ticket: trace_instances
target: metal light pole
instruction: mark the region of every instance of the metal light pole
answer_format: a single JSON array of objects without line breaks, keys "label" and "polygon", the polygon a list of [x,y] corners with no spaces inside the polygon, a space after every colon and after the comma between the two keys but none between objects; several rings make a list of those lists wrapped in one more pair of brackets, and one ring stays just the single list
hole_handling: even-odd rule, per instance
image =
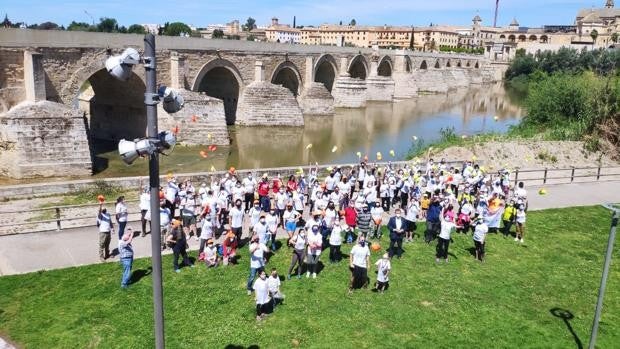
[{"label": "metal light pole", "polygon": [[620,216],[620,209],[616,208],[610,204],[604,205],[604,207],[613,211],[612,221],[611,226],[606,253],[601,281],[593,324],[591,334],[589,345],[589,349],[594,349],[596,340],[604,296],[611,260],[617,227]]},{"label": "metal light pole", "polygon": [[[151,238],[152,260],[153,296],[155,343],[157,349],[163,349],[165,345],[164,338],[163,296],[162,277],[161,234],[160,228],[159,166],[158,152],[154,152],[150,155],[149,162],[149,171],[151,214]],[[153,34],[149,33],[144,37],[145,52],[144,52],[146,83],[145,101],[147,117],[147,138],[153,142],[158,142],[157,109],[157,103],[160,97],[157,95],[155,38]]]}]

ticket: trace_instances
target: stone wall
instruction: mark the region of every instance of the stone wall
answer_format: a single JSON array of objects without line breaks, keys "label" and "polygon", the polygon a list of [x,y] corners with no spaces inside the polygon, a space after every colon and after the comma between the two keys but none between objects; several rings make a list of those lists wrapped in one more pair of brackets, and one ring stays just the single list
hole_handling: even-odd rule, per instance
[{"label": "stone wall", "polygon": [[366,106],[366,92],[367,90],[366,81],[361,79],[355,79],[348,76],[340,76],[336,79],[332,93],[334,100],[334,107],[347,108],[358,108]]},{"label": "stone wall", "polygon": [[186,145],[201,145],[206,144],[225,145],[229,145],[230,141],[224,113],[224,105],[221,100],[207,96],[202,93],[193,92],[185,90],[180,90],[180,94],[183,96],[185,104],[183,109],[177,113],[169,114],[165,111],[161,105],[158,105],[158,127],[160,131],[167,130],[171,130],[178,126],[177,142]]},{"label": "stone wall", "polygon": [[22,103],[0,117],[0,174],[16,178],[28,178],[40,176],[67,176],[90,175],[92,164],[84,120],[77,110],[64,105],[46,101],[34,103]]},{"label": "stone wall", "polygon": [[419,88],[419,92],[432,93],[445,93],[450,89],[447,83],[444,75],[441,70],[437,69],[422,69],[414,72],[414,77],[416,84]]},{"label": "stone wall", "polygon": [[334,116],[334,99],[327,89],[326,89],[324,84],[314,82],[309,84],[303,91],[299,99],[301,108],[304,115],[330,116]]},{"label": "stone wall", "polygon": [[291,92],[286,88],[263,81],[257,81],[248,85],[244,90],[239,102],[239,106],[237,110],[237,124],[245,126],[256,126],[260,125],[267,126],[279,125],[286,126],[303,126],[304,122],[302,112],[296,99]]},{"label": "stone wall", "polygon": [[7,48],[0,48],[0,114],[7,111],[14,106],[26,99],[26,93],[24,85],[24,54],[23,49]]},{"label": "stone wall", "polygon": [[391,77],[375,76],[371,76],[366,79],[367,93],[367,97],[366,97],[368,101],[392,101],[395,91],[395,83]]},{"label": "stone wall", "polygon": [[393,79],[395,84],[394,89],[394,99],[399,100],[407,99],[415,97],[418,95],[418,87],[415,82],[414,75],[410,72],[393,72]]}]

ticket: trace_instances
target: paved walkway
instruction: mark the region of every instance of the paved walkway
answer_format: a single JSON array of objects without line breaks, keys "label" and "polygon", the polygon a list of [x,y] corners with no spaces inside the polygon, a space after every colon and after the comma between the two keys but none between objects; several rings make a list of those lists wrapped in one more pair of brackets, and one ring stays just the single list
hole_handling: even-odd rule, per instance
[{"label": "paved walkway", "polygon": [[[47,270],[99,263],[98,254],[98,239],[97,228],[93,227],[69,229],[58,232],[46,232],[7,236],[0,236],[0,275],[8,275],[26,273],[41,270]],[[558,185],[546,187],[547,195],[537,195],[539,187],[528,187],[528,193],[531,210],[577,206],[594,205],[609,202],[620,203],[620,181],[602,182]],[[144,238],[136,237],[133,244],[136,258],[150,256],[150,239],[148,235]],[[198,250],[198,242],[191,238],[190,249]],[[139,226],[139,222],[129,223],[136,230]],[[118,258],[112,257],[109,262],[118,262]],[[279,236],[285,235],[283,231],[279,231]],[[113,239],[111,247],[117,246]],[[164,253],[170,253],[169,249]]]}]

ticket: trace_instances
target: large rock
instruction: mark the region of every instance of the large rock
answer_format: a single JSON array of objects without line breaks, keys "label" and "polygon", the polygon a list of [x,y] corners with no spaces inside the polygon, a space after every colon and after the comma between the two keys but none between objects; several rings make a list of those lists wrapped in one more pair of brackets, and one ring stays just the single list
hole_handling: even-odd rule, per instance
[{"label": "large rock", "polygon": [[251,126],[303,126],[304,122],[302,111],[295,97],[289,89],[281,86],[262,81],[256,81],[246,86],[239,101],[237,112],[236,122],[238,125]]},{"label": "large rock", "polygon": [[92,161],[84,118],[79,111],[62,104],[46,101],[33,103],[27,102],[19,104],[0,116],[0,175],[19,178],[90,175],[92,170]]},{"label": "large rock", "polygon": [[166,113],[160,103],[158,107],[158,128],[162,130],[166,129],[170,130],[178,126],[179,131],[177,135],[179,142],[186,145],[204,145],[208,144],[225,145],[230,145],[230,139],[227,128],[223,101],[219,99],[208,96],[203,93],[184,90],[179,90],[179,93],[183,96],[185,104],[182,110],[173,114]]},{"label": "large rock", "polygon": [[313,82],[309,86],[305,88],[300,97],[300,106],[304,115],[329,116],[334,116],[334,99],[323,83]]}]

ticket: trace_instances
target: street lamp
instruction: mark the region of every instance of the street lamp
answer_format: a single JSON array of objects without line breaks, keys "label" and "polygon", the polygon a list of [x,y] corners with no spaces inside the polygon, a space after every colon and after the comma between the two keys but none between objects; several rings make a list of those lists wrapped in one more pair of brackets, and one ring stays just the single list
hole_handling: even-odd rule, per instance
[{"label": "street lamp", "polygon": [[106,70],[114,77],[122,81],[128,80],[131,75],[133,66],[142,63],[145,68],[146,82],[145,101],[147,116],[147,138],[128,141],[123,139],[119,143],[119,154],[125,163],[131,164],[139,157],[149,157],[149,167],[151,226],[152,269],[153,283],[154,324],[156,348],[164,349],[164,328],[161,247],[161,234],[156,232],[160,232],[159,166],[158,157],[159,153],[169,155],[177,141],[175,135],[168,131],[159,133],[157,127],[157,103],[163,101],[164,110],[169,113],[178,112],[183,106],[184,102],[182,97],[175,91],[164,86],[157,89],[156,78],[156,63],[155,38],[153,34],[149,33],[144,36],[145,51],[142,58],[135,48],[127,48],[121,55],[109,57],[105,63]]},{"label": "street lamp", "polygon": [[589,349],[594,349],[595,345],[603,302],[604,295],[610,266],[618,221],[620,217],[620,209],[610,204],[604,204],[603,206],[608,209],[613,211],[613,213],[610,231],[606,253],[601,281],[593,323],[589,345]]}]

